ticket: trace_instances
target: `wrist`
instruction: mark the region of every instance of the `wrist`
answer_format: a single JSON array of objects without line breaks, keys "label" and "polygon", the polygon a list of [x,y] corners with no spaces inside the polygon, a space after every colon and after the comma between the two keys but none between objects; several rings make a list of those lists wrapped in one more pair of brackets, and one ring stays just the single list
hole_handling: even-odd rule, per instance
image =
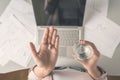
[{"label": "wrist", "polygon": [[88,70],[86,71],[93,71],[97,69],[97,68],[96,64],[95,66],[85,68]]},{"label": "wrist", "polygon": [[33,69],[34,72],[37,77],[42,78],[46,77],[47,76],[51,73],[51,70],[43,68],[38,67],[40,66],[35,66]]},{"label": "wrist", "polygon": [[92,78],[97,78],[101,76],[101,73],[97,67],[96,65],[95,67],[87,69],[88,72],[90,76],[94,77]]}]

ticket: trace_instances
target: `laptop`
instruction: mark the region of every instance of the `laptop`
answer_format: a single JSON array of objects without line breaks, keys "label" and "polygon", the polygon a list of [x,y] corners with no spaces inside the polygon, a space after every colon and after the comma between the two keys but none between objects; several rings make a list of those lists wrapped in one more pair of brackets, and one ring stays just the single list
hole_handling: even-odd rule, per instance
[{"label": "laptop", "polygon": [[51,25],[55,27],[58,31],[58,33],[60,37],[60,46],[66,47],[67,46],[73,46],[74,43],[82,38],[82,34],[81,36],[82,31],[84,24],[83,26],[84,20],[85,8],[86,4],[86,0],[32,0],[33,9],[34,13],[37,26],[36,29],[36,40],[38,45],[40,44],[41,40],[45,27],[51,26]]}]

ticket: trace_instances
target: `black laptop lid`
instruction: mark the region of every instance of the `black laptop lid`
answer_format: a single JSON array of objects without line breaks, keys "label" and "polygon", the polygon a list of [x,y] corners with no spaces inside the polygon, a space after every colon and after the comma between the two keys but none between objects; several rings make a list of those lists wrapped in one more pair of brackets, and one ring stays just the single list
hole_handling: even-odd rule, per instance
[{"label": "black laptop lid", "polygon": [[32,0],[34,12],[37,25],[40,26],[54,25],[57,26],[82,26],[83,24],[84,15],[85,11],[86,0]]}]

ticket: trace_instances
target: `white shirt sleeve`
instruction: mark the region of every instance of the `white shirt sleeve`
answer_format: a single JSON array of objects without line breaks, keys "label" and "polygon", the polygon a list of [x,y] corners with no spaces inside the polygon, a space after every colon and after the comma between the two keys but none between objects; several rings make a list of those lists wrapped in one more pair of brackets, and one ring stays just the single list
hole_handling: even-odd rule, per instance
[{"label": "white shirt sleeve", "polygon": [[74,80],[72,79],[77,80],[107,80],[107,73],[102,74],[102,76],[98,78],[94,79],[92,77],[91,78],[89,74],[85,72],[81,72],[76,70],[70,69],[66,69],[62,70],[55,70],[54,69],[53,74],[51,74],[42,79],[43,78],[38,78],[32,70],[30,72],[28,76],[28,80]]},{"label": "white shirt sleeve", "polygon": [[32,72],[32,69],[28,75],[28,80],[42,80],[42,79],[37,77],[33,71]]}]

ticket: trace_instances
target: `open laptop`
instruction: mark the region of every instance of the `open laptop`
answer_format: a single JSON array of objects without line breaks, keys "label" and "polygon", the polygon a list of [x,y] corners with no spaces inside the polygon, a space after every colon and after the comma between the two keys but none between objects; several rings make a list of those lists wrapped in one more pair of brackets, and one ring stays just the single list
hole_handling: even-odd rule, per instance
[{"label": "open laptop", "polygon": [[60,46],[71,46],[77,41],[81,39],[81,31],[84,25],[83,25],[85,10],[86,0],[32,0],[33,8],[34,12],[37,25],[37,35],[36,33],[37,40],[37,44],[40,44],[44,29],[45,29],[45,27],[53,25],[56,29],[57,28],[59,36],[60,36]]}]

